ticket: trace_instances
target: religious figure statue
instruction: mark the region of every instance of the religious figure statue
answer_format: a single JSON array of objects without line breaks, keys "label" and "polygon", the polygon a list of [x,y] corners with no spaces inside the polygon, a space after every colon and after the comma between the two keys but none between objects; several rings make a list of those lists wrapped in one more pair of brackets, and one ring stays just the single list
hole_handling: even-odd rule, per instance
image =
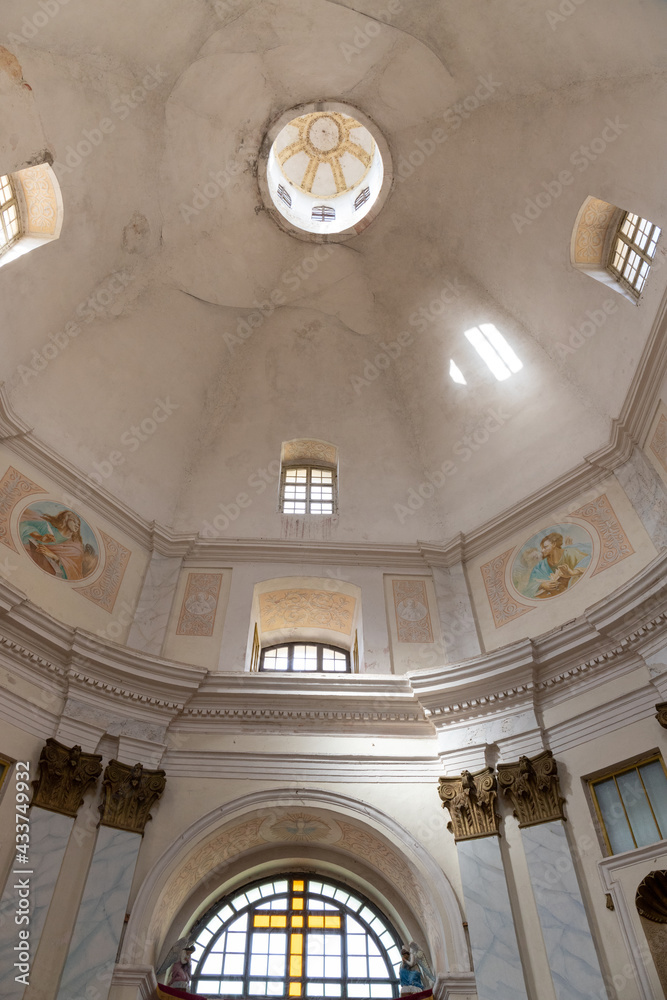
[{"label": "religious figure statue", "polygon": [[173,964],[171,972],[170,980],[168,985],[177,989],[188,990],[192,973],[192,965],[191,956],[195,949],[195,945],[190,945],[182,950],[179,957]]},{"label": "religious figure statue", "polygon": [[429,989],[434,980],[434,978],[423,951],[413,940],[409,946],[402,946],[401,951],[402,964],[399,973],[399,977],[402,996],[424,992]]}]

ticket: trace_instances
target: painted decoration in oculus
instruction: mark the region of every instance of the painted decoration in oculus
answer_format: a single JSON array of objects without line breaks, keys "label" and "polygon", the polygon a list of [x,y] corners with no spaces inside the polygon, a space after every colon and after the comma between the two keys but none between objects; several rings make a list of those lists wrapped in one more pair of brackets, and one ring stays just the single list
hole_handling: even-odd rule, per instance
[{"label": "painted decoration in oculus", "polygon": [[53,501],[35,501],[25,508],[20,516],[18,528],[23,548],[34,563],[47,574],[62,580],[79,581],[90,577],[98,568],[100,557],[99,543],[92,529],[80,515],[71,509]]},{"label": "painted decoration in oculus", "polygon": [[522,545],[513,562],[511,572],[512,583],[517,592],[524,597],[536,600],[549,599],[560,595],[571,589],[589,570],[593,553],[593,542],[590,533],[578,523],[562,523],[553,525],[535,534]]}]

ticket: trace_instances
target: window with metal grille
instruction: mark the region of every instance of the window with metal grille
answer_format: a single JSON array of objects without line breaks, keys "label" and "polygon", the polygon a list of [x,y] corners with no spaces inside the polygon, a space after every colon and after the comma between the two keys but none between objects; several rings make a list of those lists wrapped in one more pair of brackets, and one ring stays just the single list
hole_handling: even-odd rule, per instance
[{"label": "window with metal grille", "polygon": [[277,193],[281,200],[290,208],[292,204],[292,200],[290,195],[284,187],[283,185],[279,184],[277,188]]},{"label": "window with metal grille", "polygon": [[336,476],[334,470],[306,465],[283,468],[281,478],[280,510],[284,513],[325,515],[334,513],[336,505]]},{"label": "window with metal grille", "polygon": [[667,774],[662,758],[658,755],[590,781],[589,785],[606,844],[610,854],[614,854],[644,846],[667,838]]},{"label": "window with metal grille", "polygon": [[361,192],[355,199],[354,206],[355,210],[357,210],[370,199],[370,188],[366,186]]},{"label": "window with metal grille", "polygon": [[318,643],[288,643],[262,649],[259,671],[294,672],[351,672],[349,651],[329,645]]},{"label": "window with metal grille", "polygon": [[12,181],[9,175],[0,175],[0,255],[7,251],[11,245],[21,237],[21,227],[19,213]]},{"label": "window with metal grille", "polygon": [[331,221],[335,219],[335,208],[328,206],[321,205],[313,207],[311,214],[311,219],[317,221]]},{"label": "window with metal grille", "polygon": [[626,213],[620,225],[609,261],[608,269],[635,297],[639,296],[645,284],[655,253],[657,244],[661,231],[659,227],[633,213]]},{"label": "window with metal grille", "polygon": [[[217,902],[195,927],[192,992],[210,996],[325,998],[391,1000],[399,996],[400,939],[384,915],[358,891],[352,893],[342,883],[302,874],[282,875],[253,883]],[[294,817],[294,835],[298,835],[301,822],[307,828],[308,818]],[[289,826],[293,819],[283,821]]]}]

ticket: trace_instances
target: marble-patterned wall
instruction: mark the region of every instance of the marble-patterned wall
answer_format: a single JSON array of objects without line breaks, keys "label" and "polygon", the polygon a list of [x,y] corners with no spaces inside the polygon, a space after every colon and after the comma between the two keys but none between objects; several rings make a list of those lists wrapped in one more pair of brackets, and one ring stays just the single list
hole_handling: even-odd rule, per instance
[{"label": "marble-patterned wall", "polygon": [[71,1000],[75,997],[95,996],[99,1000],[103,1000],[108,995],[141,839],[140,834],[104,826],[100,829],[59,990],[56,1000]]},{"label": "marble-patterned wall", "polygon": [[[74,823],[73,818],[34,806],[29,813],[30,837],[29,865],[14,865],[9,875],[0,904],[0,983],[6,985],[15,980],[16,972],[14,965],[16,958],[15,947],[19,942],[19,928],[29,929],[29,953],[33,959],[39,943],[65,852]],[[17,883],[29,881],[29,923],[19,925],[15,923],[14,914],[17,908]],[[10,995],[17,1000],[24,994],[24,986],[18,983]]]},{"label": "marble-patterned wall", "polygon": [[555,989],[558,1000],[589,1000],[593,997],[605,997],[605,988],[562,819],[549,822],[523,828],[521,833]]},{"label": "marble-patterned wall", "polygon": [[457,848],[479,1000],[528,1000],[498,836],[491,836],[477,839],[458,841]]}]

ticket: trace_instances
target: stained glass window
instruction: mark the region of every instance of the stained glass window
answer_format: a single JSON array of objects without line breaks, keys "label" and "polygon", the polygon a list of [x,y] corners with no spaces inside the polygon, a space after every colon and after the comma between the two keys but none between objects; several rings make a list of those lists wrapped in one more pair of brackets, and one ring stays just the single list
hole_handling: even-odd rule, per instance
[{"label": "stained glass window", "polygon": [[340,883],[300,874],[282,876],[256,883],[219,901],[205,916],[194,942],[192,991],[210,996],[339,998],[343,1000],[390,1000],[399,996],[400,940],[387,920],[374,905],[357,892],[351,892]]}]

